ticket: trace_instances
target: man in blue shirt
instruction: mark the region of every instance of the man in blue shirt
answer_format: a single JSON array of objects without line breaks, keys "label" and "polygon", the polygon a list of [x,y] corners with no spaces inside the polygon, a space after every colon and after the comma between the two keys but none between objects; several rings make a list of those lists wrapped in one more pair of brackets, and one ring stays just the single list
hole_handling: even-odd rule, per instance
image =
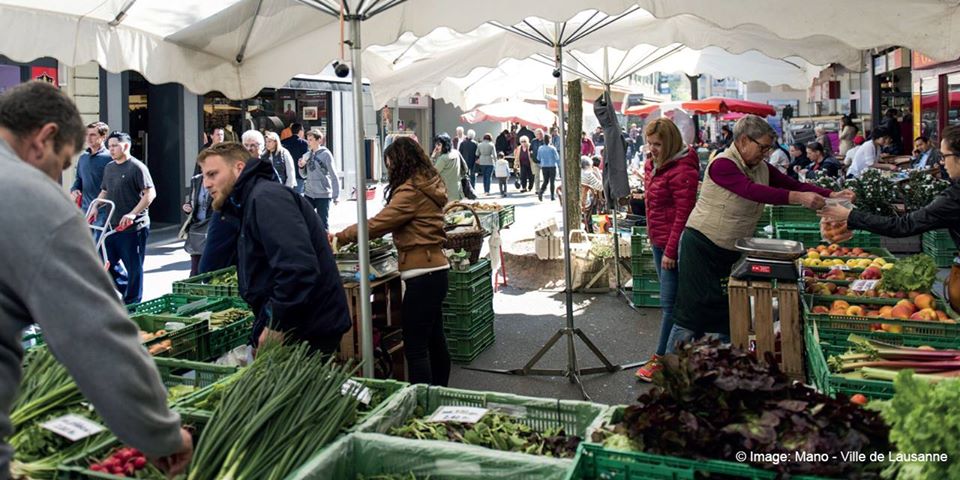
[{"label": "man in blue shirt", "polygon": [[[943,160],[938,148],[934,148],[934,144],[925,136],[918,136],[914,142],[915,148],[913,161],[911,165],[912,169],[929,169],[936,170],[942,168],[939,161]],[[940,178],[948,178],[948,176],[943,176]]]},{"label": "man in blue shirt", "polygon": [[[76,177],[71,189],[72,198],[85,213],[90,204],[100,193],[105,166],[113,161],[105,145],[109,128],[107,124],[102,122],[94,122],[86,126],[86,140],[88,148],[83,152],[79,159],[76,170]],[[95,225],[102,227],[106,219],[106,209],[102,209],[96,220]]]}]

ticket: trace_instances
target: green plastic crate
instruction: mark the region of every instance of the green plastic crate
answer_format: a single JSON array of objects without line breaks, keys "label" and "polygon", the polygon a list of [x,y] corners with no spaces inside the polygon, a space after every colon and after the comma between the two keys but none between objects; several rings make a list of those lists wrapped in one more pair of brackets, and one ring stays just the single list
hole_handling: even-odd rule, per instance
[{"label": "green plastic crate", "polygon": [[468,332],[472,330],[479,324],[486,320],[492,321],[494,314],[492,301],[487,301],[481,305],[469,307],[462,309],[449,308],[444,305],[443,314],[443,323],[444,329],[457,332]]},{"label": "green plastic crate", "polygon": [[209,296],[216,297],[239,297],[239,287],[235,285],[209,285],[210,281],[219,275],[236,272],[236,267],[229,267],[227,268],[203,274],[180,281],[174,282],[172,286],[173,293],[177,294]]},{"label": "green plastic crate", "polygon": [[462,288],[468,287],[476,282],[480,278],[486,277],[487,278],[491,277],[492,273],[490,261],[486,258],[480,258],[477,263],[470,265],[467,270],[457,270],[451,269],[448,273],[448,292]]},{"label": "green plastic crate", "polygon": [[646,256],[652,256],[652,248],[647,235],[647,227],[638,227],[636,226],[631,228],[631,257],[634,258]]},{"label": "green plastic crate", "polygon": [[215,311],[224,309],[229,301],[228,298],[173,294],[168,294],[155,299],[125,306],[131,315],[140,314],[167,315],[186,317],[206,311]]},{"label": "green plastic crate", "polygon": [[[916,342],[913,346],[927,345],[945,348],[960,348],[960,324],[926,321],[891,319],[876,317],[863,317],[812,313],[812,308],[817,305],[827,306],[836,299],[842,299],[850,304],[879,305],[894,305],[901,299],[887,299],[873,298],[867,299],[839,297],[813,297],[806,294],[803,299],[804,316],[808,322],[816,320],[821,331],[830,330],[848,333],[866,334],[890,343],[911,345],[907,341]],[[879,324],[901,325],[902,333],[878,332],[871,331],[871,325]],[[936,307],[950,316],[950,312],[942,300],[936,300]]]},{"label": "green plastic crate", "polygon": [[776,224],[789,222],[798,223],[819,223],[820,219],[814,211],[801,206],[789,205],[775,205],[770,207],[770,219],[771,223]]},{"label": "green plastic crate", "polygon": [[201,359],[201,338],[208,330],[208,323],[203,320],[180,317],[153,315],[135,315],[130,318],[143,330],[152,333],[165,328],[166,322],[176,322],[185,323],[186,327],[168,332],[167,334],[153,339],[143,344],[147,347],[166,340],[171,340],[171,349],[158,355],[166,357],[197,361]]},{"label": "green plastic crate", "polygon": [[522,480],[564,480],[571,461],[522,454],[513,452],[500,452],[449,442],[428,442],[368,433],[357,433],[342,438],[322,451],[290,476],[287,480],[313,480],[371,478],[390,475],[406,478],[412,474],[417,478],[491,480],[513,479]]},{"label": "green plastic crate", "polygon": [[957,248],[947,230],[943,229],[930,232],[925,232],[922,236],[922,241],[927,244],[929,244],[933,247],[940,249],[953,250],[955,251]]},{"label": "green plastic crate", "polygon": [[661,307],[659,290],[653,292],[649,292],[638,290],[633,290],[632,295],[633,306],[649,308],[657,308]]},{"label": "green plastic crate", "polygon": [[635,256],[631,257],[631,270],[634,275],[656,275],[656,268],[653,256],[651,255],[644,255],[642,256]]},{"label": "green plastic crate", "polygon": [[444,300],[444,304],[456,306],[466,306],[473,305],[476,300],[492,296],[493,292],[492,280],[490,276],[486,275],[474,279],[470,284],[465,284],[461,283],[456,285],[448,284],[448,290],[446,298]]},{"label": "green plastic crate", "polygon": [[251,334],[255,318],[253,314],[246,318],[217,329],[210,329],[202,335],[200,344],[201,348],[201,359],[208,361],[213,361],[228,352],[247,343]]},{"label": "green plastic crate", "polygon": [[198,362],[173,358],[155,357],[154,361],[160,373],[163,383],[167,386],[185,385],[200,388],[207,387],[237,372],[238,368],[234,366]]},{"label": "green plastic crate", "polygon": [[562,427],[568,435],[586,436],[589,426],[609,407],[589,402],[540,398],[495,392],[474,391],[417,384],[398,393],[392,409],[379,415],[371,416],[356,430],[360,432],[386,433],[392,428],[402,425],[419,413],[428,416],[443,406],[463,406],[496,409],[511,416],[541,433],[553,428]]},{"label": "green plastic crate", "polygon": [[957,255],[956,247],[944,248],[940,247],[931,242],[924,240],[923,247],[923,252],[933,258],[936,265],[940,268],[948,268],[953,265],[954,259]]},{"label": "green plastic crate", "polygon": [[499,220],[499,224],[501,229],[507,228],[515,223],[515,205],[506,205],[498,212]]},{"label": "green plastic crate", "polygon": [[869,399],[888,399],[893,396],[894,390],[892,382],[867,379],[857,379],[845,377],[830,373],[826,358],[832,355],[842,354],[848,350],[850,345],[842,335],[850,335],[844,332],[839,335],[819,329],[816,321],[808,321],[805,327],[805,356],[811,382],[819,390],[825,394],[833,396],[840,394],[851,396],[859,393],[865,395]]},{"label": "green plastic crate", "polygon": [[638,290],[646,292],[660,292],[660,282],[655,273],[652,275],[648,274],[634,275],[632,285],[634,290]]},{"label": "green plastic crate", "polygon": [[477,323],[476,328],[466,335],[462,335],[445,330],[445,334],[448,350],[452,361],[458,363],[467,363],[471,362],[475,359],[484,351],[494,343],[495,337],[494,325],[492,316],[486,319]]},{"label": "green plastic crate", "polygon": [[[638,452],[608,450],[597,444],[584,443],[579,446],[574,468],[565,479],[570,480],[691,480],[707,478],[732,478],[762,480],[771,480],[778,478],[775,472],[758,469],[746,464],[716,460],[695,460]],[[817,476],[791,476],[796,480],[822,480]]]}]

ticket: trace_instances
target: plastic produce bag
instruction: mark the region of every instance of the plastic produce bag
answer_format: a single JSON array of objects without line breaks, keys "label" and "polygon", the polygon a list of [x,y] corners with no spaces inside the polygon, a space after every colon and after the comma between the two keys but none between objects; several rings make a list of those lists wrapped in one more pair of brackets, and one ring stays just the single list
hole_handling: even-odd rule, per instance
[{"label": "plastic produce bag", "polygon": [[566,478],[572,461],[510,452],[495,451],[457,443],[434,441],[421,441],[368,433],[357,433],[342,438],[325,449],[288,478],[297,480],[316,479],[354,479],[361,475],[366,477],[389,474],[402,475],[413,473],[417,478],[495,480],[508,478],[523,480],[561,480]]},{"label": "plastic produce bag", "polygon": [[[854,235],[848,228],[846,221],[839,221],[829,218],[821,217],[820,226],[821,235],[824,240],[830,243],[841,243],[852,239]],[[827,199],[825,203],[829,206],[838,205],[852,210],[855,206],[847,200],[841,199]]]}]

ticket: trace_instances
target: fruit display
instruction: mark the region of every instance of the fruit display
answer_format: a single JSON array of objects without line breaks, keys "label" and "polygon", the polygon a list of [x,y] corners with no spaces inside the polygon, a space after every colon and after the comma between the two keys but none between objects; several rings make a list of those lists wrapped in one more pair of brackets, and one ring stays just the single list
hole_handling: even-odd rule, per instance
[{"label": "fruit display", "polygon": [[807,283],[805,287],[805,293],[820,296],[839,296],[857,298],[900,299],[906,299],[920,294],[922,292],[909,292],[899,291],[893,292],[880,289],[879,285],[875,288],[860,290],[855,289],[846,281],[838,281],[807,279]]},{"label": "fruit display", "polygon": [[[902,299],[892,305],[864,304],[852,304],[845,300],[834,300],[826,304],[818,300],[814,300],[815,304],[810,308],[809,313],[816,315],[823,315],[857,317],[867,319],[891,319],[907,321],[929,322],[947,324],[956,324],[957,320],[952,318],[940,308],[941,304],[930,294],[911,292],[912,298]],[[870,325],[870,331],[881,331],[891,333],[902,333],[903,327],[898,324],[874,323]]]},{"label": "fruit display", "polygon": [[[833,252],[810,249],[805,257],[801,258],[801,266],[812,268],[827,269],[837,267],[849,269],[860,269],[864,270],[874,267],[878,270],[888,270],[893,268],[895,261],[884,258],[875,254],[866,253],[862,248],[855,248],[842,253],[838,250]],[[831,253],[837,253],[835,256]]]},{"label": "fruit display", "polygon": [[479,212],[498,212],[503,209],[503,205],[498,204],[473,203],[469,205],[476,211]]}]

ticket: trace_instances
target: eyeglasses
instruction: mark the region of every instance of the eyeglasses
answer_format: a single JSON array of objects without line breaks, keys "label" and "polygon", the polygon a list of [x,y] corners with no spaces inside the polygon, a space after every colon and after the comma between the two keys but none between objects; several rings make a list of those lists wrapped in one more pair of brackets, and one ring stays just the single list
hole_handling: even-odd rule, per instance
[{"label": "eyeglasses", "polygon": [[763,155],[769,154],[775,148],[774,144],[763,144],[751,137],[746,137],[751,141],[756,144],[760,149],[760,153]]},{"label": "eyeglasses", "polygon": [[942,154],[941,152],[941,156],[944,160],[950,157],[956,157],[960,158],[960,154]]}]

